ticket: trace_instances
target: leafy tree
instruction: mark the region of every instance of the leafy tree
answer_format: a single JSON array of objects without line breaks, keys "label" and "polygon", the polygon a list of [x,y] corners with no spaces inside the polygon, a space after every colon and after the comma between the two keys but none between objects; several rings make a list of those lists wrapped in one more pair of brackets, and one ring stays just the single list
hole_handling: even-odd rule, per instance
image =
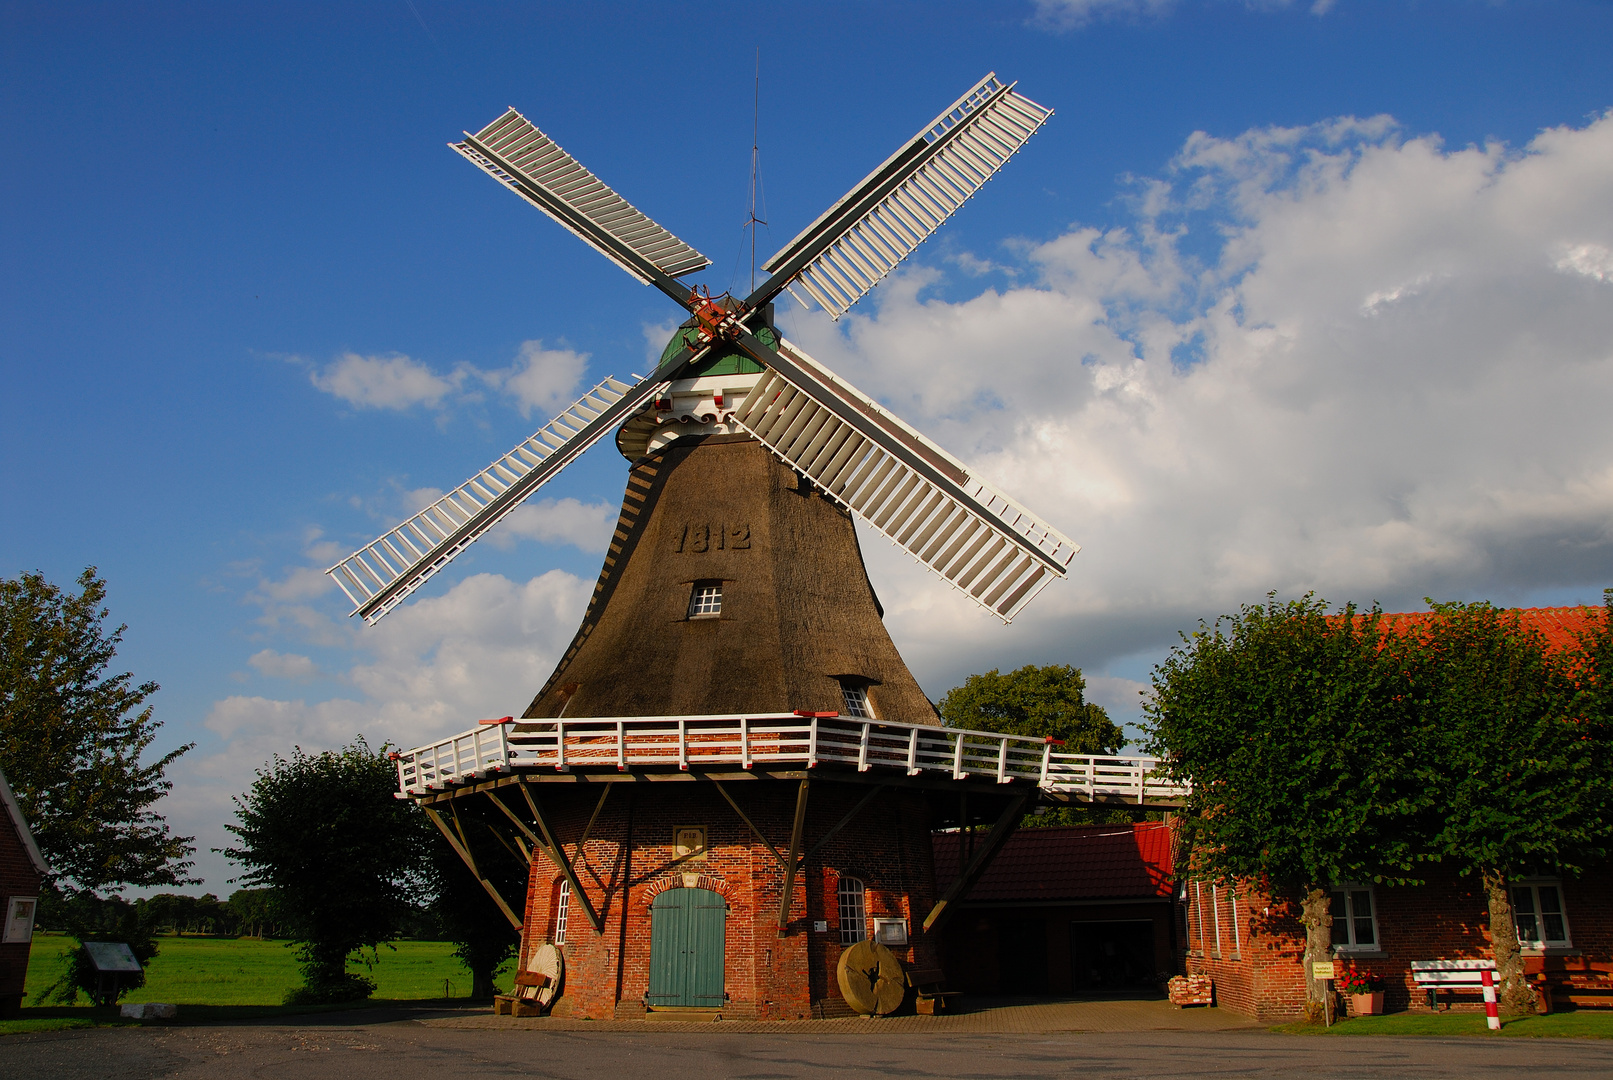
[{"label": "leafy tree", "polygon": [[[456,945],[454,953],[472,974],[471,998],[490,998],[496,993],[495,982],[498,973],[515,954],[521,937],[476,878],[435,827],[426,825],[429,832],[422,845],[430,856],[425,870],[433,897],[429,908],[442,934]],[[486,846],[474,853],[480,869],[508,896],[523,895],[526,884],[526,865]]]},{"label": "leafy tree", "polygon": [[276,890],[277,906],[299,948],[305,985],[291,995],[298,1002],[340,1001],[366,997],[374,991],[374,981],[345,970],[349,957],[397,938],[415,914],[411,900],[420,890],[419,848],[420,818],[409,805],[394,798],[396,770],[383,753],[372,751],[361,736],[344,749],[311,755],[296,747],[289,759],[277,756],[260,771],[248,792],[236,799],[238,825],[227,826],[240,844],[222,852],[247,869],[240,880]]},{"label": "leafy tree", "polygon": [[164,770],[195,744],[187,744],[147,763],[141,760],[161,728],[145,701],[159,689],[155,682],[135,684],[131,673],[107,674],[125,627],[104,628],[106,585],[91,566],[78,577],[78,593],[66,592],[34,572],[0,581],[0,762],[59,887],[71,891],[100,889],[112,885],[155,886],[185,883],[190,869],[191,838],[172,835],[162,817],[149,808],[171,788]]},{"label": "leafy tree", "polygon": [[124,994],[145,985],[146,973],[120,973],[115,980],[103,980],[91,962],[84,942],[126,943],[144,969],[160,952],[142,907],[117,896],[102,899],[85,890],[69,895],[48,887],[41,897],[38,923],[67,932],[76,941],[67,954],[68,963],[60,979],[37,992],[33,1003],[73,1004],[81,992],[96,1005],[112,1005]]},{"label": "leafy tree", "polygon": [[1482,881],[1488,902],[1492,944],[1501,984],[1501,1003],[1511,1013],[1527,1012],[1531,1002],[1517,936],[1509,882],[1519,874],[1573,872],[1606,857],[1613,809],[1605,758],[1608,729],[1575,708],[1592,704],[1592,696],[1577,693],[1569,674],[1577,666],[1572,655],[1551,657],[1540,634],[1521,625],[1518,613],[1487,604],[1432,603],[1432,615],[1406,631],[1408,664],[1426,687],[1426,737],[1437,771],[1438,826],[1431,843],[1441,861]]},{"label": "leafy tree", "polygon": [[1193,785],[1187,811],[1196,834],[1195,867],[1201,873],[1261,881],[1277,895],[1298,896],[1306,935],[1307,997],[1314,1007],[1322,1001],[1324,987],[1309,978],[1309,961],[1331,960],[1330,885],[1343,880],[1407,883],[1427,853],[1425,814],[1431,804],[1431,784],[1418,757],[1417,704],[1396,652],[1382,647],[1377,608],[1360,615],[1351,606],[1330,617],[1325,602],[1312,597],[1281,604],[1272,595],[1265,605],[1248,606],[1187,636],[1153,672],[1154,697],[1145,708],[1151,730],[1150,750],[1168,757],[1171,773]]},{"label": "leafy tree", "polygon": [[230,895],[225,904],[234,921],[235,932],[243,936],[262,938],[268,936],[280,936],[280,926],[279,907],[274,890],[266,888],[253,889],[238,889]]},{"label": "leafy tree", "polygon": [[[1069,665],[1024,666],[1005,675],[995,669],[968,677],[962,685],[949,691],[937,706],[947,726],[1061,740],[1066,753],[1105,755],[1118,753],[1125,741],[1123,729],[1111,721],[1103,707],[1084,701],[1085,681],[1080,669]],[[1023,817],[1021,827],[1130,822],[1137,816],[1133,811],[1082,807],[1059,807]]]}]

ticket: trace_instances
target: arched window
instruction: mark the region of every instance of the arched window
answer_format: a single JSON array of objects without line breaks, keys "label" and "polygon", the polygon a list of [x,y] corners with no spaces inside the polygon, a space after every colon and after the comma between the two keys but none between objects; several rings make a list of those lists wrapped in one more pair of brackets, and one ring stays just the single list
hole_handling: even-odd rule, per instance
[{"label": "arched window", "polygon": [[843,877],[839,880],[838,895],[839,924],[841,945],[850,945],[865,940],[867,936],[867,921],[864,883],[855,878]]},{"label": "arched window", "polygon": [[557,946],[565,944],[568,918],[570,889],[569,880],[561,878],[555,912],[555,926],[553,942]]}]

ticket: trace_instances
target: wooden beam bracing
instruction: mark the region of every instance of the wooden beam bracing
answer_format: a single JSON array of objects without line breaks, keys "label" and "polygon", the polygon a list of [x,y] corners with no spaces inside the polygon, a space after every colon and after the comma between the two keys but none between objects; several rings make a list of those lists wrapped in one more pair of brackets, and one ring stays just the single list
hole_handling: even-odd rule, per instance
[{"label": "wooden beam bracing", "polygon": [[803,858],[808,858],[819,850],[834,836],[848,825],[856,816],[862,810],[878,795],[884,790],[887,785],[880,784],[868,792],[842,819],[815,842],[811,847],[807,849]]},{"label": "wooden beam bracing", "polygon": [[428,806],[422,808],[477,879],[516,930],[520,930],[524,927],[522,921],[516,914],[494,885],[477,871],[475,862],[466,845],[462,844],[442,816],[440,812]]},{"label": "wooden beam bracing", "polygon": [[547,857],[559,868],[569,884],[571,895],[580,902],[589,921],[596,933],[603,933],[603,920],[594,907],[574,870],[548,824],[530,787],[524,782],[518,782],[534,820],[542,834]]},{"label": "wooden beam bracing", "polygon": [[803,778],[799,783],[793,828],[780,903],[778,926],[780,934],[784,933],[788,925],[788,918],[791,905],[796,874],[804,837],[809,785],[809,780]]},{"label": "wooden beam bracing", "polygon": [[789,865],[784,857],[745,813],[725,789],[723,783],[719,782],[715,784],[718,791],[772,855],[782,868],[789,871]]},{"label": "wooden beam bracing", "polygon": [[957,903],[966,897],[1017,828],[1035,792],[1030,791],[1013,798],[999,816],[985,842],[980,846],[956,879],[937,902],[923,922],[922,931],[926,934],[936,934],[949,918]]}]

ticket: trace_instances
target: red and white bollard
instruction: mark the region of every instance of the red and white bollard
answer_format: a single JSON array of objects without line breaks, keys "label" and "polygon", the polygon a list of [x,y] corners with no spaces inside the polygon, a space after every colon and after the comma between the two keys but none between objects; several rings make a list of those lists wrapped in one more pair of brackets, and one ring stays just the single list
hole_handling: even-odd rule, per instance
[{"label": "red and white bollard", "polygon": [[1490,1030],[1501,1030],[1501,1024],[1498,1013],[1497,999],[1495,981],[1495,972],[1486,969],[1481,971],[1481,976],[1487,1021],[1487,1025]]}]

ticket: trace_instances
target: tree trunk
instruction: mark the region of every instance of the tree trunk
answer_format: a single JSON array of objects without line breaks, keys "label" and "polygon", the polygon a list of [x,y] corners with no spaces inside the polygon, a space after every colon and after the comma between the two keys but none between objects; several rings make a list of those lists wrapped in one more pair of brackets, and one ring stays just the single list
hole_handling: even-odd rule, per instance
[{"label": "tree trunk", "polygon": [[1492,946],[1499,984],[1498,997],[1501,1013],[1508,1015],[1523,1015],[1533,1011],[1533,996],[1525,979],[1522,956],[1507,879],[1504,870],[1486,868],[1481,875],[1487,895]]},{"label": "tree trunk", "polygon": [[497,992],[494,980],[494,966],[477,966],[472,972],[472,978],[471,999],[492,999]]},{"label": "tree trunk", "polygon": [[1332,963],[1333,959],[1331,936],[1331,895],[1328,889],[1313,886],[1306,891],[1302,904],[1301,922],[1306,927],[1306,945],[1303,959],[1306,988],[1307,1013],[1314,1020],[1322,1020],[1327,992],[1326,982],[1313,978],[1311,964],[1322,962]]}]

